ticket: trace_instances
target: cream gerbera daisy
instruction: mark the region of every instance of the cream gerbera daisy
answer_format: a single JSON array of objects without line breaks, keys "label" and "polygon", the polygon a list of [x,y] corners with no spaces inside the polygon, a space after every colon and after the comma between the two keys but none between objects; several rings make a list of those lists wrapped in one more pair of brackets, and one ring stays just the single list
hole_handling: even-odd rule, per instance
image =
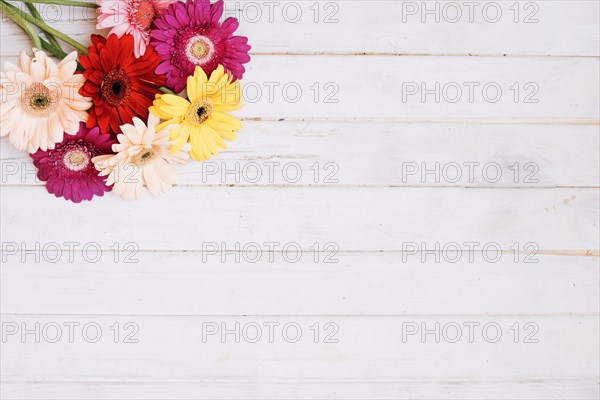
[{"label": "cream gerbera daisy", "polygon": [[227,113],[241,108],[241,90],[239,82],[232,82],[232,76],[225,72],[223,66],[219,65],[211,74],[209,80],[201,67],[196,66],[194,75],[187,78],[187,93],[189,100],[178,96],[169,94],[157,95],[149,112],[167,121],[160,125],[165,126],[171,124],[175,125],[170,134],[175,143],[171,151],[179,151],[186,142],[191,142],[191,157],[196,160],[203,161],[218,153],[220,148],[225,150],[226,146],[224,139],[231,140],[236,138],[234,131],[242,129],[239,119]]},{"label": "cream gerbera daisy", "polygon": [[109,175],[105,184],[110,185],[114,184],[112,192],[128,200],[135,200],[140,198],[144,183],[151,193],[156,196],[164,192],[176,183],[178,177],[173,164],[183,164],[189,157],[188,153],[190,149],[189,144],[182,147],[175,153],[168,151],[172,144],[169,140],[169,131],[173,128],[170,126],[158,132],[155,129],[159,122],[158,118],[150,116],[147,127],[138,117],[133,117],[133,125],[127,124],[120,126],[122,133],[117,136],[119,143],[113,145],[112,150],[118,154],[98,156],[92,159],[101,176]]},{"label": "cream gerbera daisy", "polygon": [[27,150],[30,154],[40,150],[54,149],[55,144],[61,142],[65,133],[72,135],[77,134],[80,121],[86,121],[88,115],[86,111],[92,106],[91,99],[81,96],[78,92],[85,80],[82,74],[75,75],[77,52],[72,52],[57,65],[54,61],[47,57],[43,51],[33,49],[34,55],[31,59],[25,51],[21,52],[18,66],[7,62],[0,76],[0,136],[9,135],[9,141],[20,150]]}]

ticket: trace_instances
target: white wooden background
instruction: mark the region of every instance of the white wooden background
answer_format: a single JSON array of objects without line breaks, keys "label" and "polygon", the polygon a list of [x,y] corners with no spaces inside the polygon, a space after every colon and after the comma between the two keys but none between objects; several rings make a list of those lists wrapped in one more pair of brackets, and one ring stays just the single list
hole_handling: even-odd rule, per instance
[{"label": "white wooden background", "polygon": [[[120,399],[279,398],[445,398],[593,399],[599,397],[599,31],[600,3],[593,1],[498,1],[503,14],[495,24],[484,20],[482,11],[490,2],[480,1],[470,23],[465,2],[427,2],[428,8],[440,7],[441,21],[404,13],[424,3],[395,1],[248,2],[227,0],[227,10],[242,17],[240,31],[251,39],[253,59],[245,77],[252,98],[240,113],[245,126],[228,150],[205,165],[194,163],[181,168],[181,184],[162,197],[130,203],[111,195],[80,206],[49,196],[35,179],[30,159],[2,138],[1,232],[2,236],[1,303],[3,330],[42,327],[38,344],[34,334],[6,336],[1,344],[1,398]],[[486,102],[478,88],[471,103],[466,95],[456,103],[402,96],[405,82],[448,83],[496,83],[504,90],[500,102]],[[494,323],[502,328],[502,340],[488,344],[478,330],[472,344],[464,335],[457,343],[415,335],[404,343],[401,331],[413,322],[431,329],[437,324]],[[480,168],[471,179],[452,180],[402,175],[405,162],[427,165],[476,162],[500,164],[503,175],[496,183],[482,177]],[[448,254],[411,253],[406,242],[425,243],[428,248],[455,242],[493,243],[503,249],[500,261],[491,264],[480,256],[451,263]],[[41,9],[62,30],[84,43],[94,28],[93,13],[46,6]],[[281,323],[271,344],[265,327],[258,343],[214,335],[204,344],[201,330],[210,324],[249,327],[271,322]],[[1,22],[1,60],[10,62],[29,41],[11,22]],[[265,252],[258,263],[246,252],[213,254],[210,243],[234,250],[256,242]],[[66,242],[78,242],[72,261],[65,252],[56,263],[53,253],[34,250],[55,243],[66,252]],[[82,339],[81,327],[89,322],[101,327],[103,337],[95,344]],[[302,327],[302,339],[288,344],[279,329],[288,322]],[[513,244],[538,246],[537,263],[525,263]],[[300,262],[291,263],[280,250],[285,243],[297,243],[302,250]],[[85,259],[80,249],[88,242],[103,248],[97,263]],[[538,85],[537,103],[523,103],[526,83]],[[282,177],[282,165],[300,166],[300,180]],[[137,325],[136,343],[123,343],[127,322]],[[138,247],[137,263],[124,263],[128,242]],[[536,343],[524,343],[527,322],[537,325]],[[338,247],[337,263],[324,263],[327,244]],[[256,165],[266,172],[273,161],[274,178],[253,179]],[[525,179],[525,164],[537,166],[536,181]],[[220,171],[237,166],[248,174],[220,176]],[[54,344],[50,338],[55,325],[63,327],[63,336]],[[66,323],[77,323],[73,344],[68,341]],[[453,24],[450,7],[458,7],[466,15]],[[324,336],[337,326],[336,343],[325,343]],[[516,103],[510,88],[516,81],[522,90]],[[316,344],[310,327],[319,322],[320,336]],[[303,90],[298,102],[290,102],[295,86]],[[269,255],[266,241],[282,244]],[[515,344],[513,324],[518,323],[521,335]],[[521,176],[513,178],[514,163],[519,163]],[[114,323],[119,323],[118,344],[113,336]],[[337,87],[333,102],[323,101]],[[270,100],[268,85],[277,85]],[[333,171],[337,182],[325,178]],[[285,98],[282,87],[292,87]],[[315,102],[315,82],[320,91]]]}]

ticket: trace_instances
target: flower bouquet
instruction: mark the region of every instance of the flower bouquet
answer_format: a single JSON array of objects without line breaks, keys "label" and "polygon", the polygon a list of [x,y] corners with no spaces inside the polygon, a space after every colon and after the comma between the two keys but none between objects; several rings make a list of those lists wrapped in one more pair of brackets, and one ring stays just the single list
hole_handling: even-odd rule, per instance
[{"label": "flower bouquet", "polygon": [[[110,191],[127,199],[139,199],[145,187],[154,195],[162,193],[177,183],[176,167],[190,160],[205,161],[226,147],[225,140],[233,140],[241,127],[240,121],[229,113],[241,107],[241,80],[245,71],[244,65],[250,61],[247,37],[233,35],[239,24],[233,16],[222,21],[223,0],[211,4],[209,0],[188,0],[184,3],[176,0],[97,0],[97,4],[70,0],[23,0],[29,13],[4,0],[0,0],[3,13],[25,31],[32,41],[32,57],[22,50],[17,65],[6,62],[0,78],[0,132],[17,148],[28,152],[38,170],[37,177],[45,182],[48,192],[76,203]],[[91,46],[86,47],[45,23],[33,3],[44,3],[97,8],[97,29],[108,30],[106,35],[91,34]],[[68,54],[63,51],[60,41],[76,50]],[[37,34],[36,26],[45,36],[45,40]],[[57,64],[46,52],[61,60]]]}]

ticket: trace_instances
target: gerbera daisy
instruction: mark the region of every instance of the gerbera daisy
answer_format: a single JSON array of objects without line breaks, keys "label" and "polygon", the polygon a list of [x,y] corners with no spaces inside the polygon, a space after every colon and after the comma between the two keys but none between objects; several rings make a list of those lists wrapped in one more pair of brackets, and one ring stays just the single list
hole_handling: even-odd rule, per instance
[{"label": "gerbera daisy", "polygon": [[157,133],[156,127],[159,123],[159,119],[150,115],[147,126],[138,118],[133,118],[133,125],[127,124],[121,126],[122,133],[117,136],[119,143],[113,146],[113,151],[118,154],[111,156],[100,156],[93,159],[102,176],[108,175],[107,184],[114,184],[113,189],[114,193],[128,200],[139,199],[144,183],[154,196],[164,192],[175,184],[178,177],[172,164],[183,164],[188,158],[189,145],[185,146],[176,152],[168,152],[172,144],[169,140],[169,127]]},{"label": "gerbera daisy", "polygon": [[150,39],[150,28],[155,18],[160,16],[168,5],[178,0],[97,0],[98,8],[98,18],[96,28],[101,29],[111,28],[109,35],[114,34],[120,37],[126,34],[133,36],[134,40],[134,51],[136,58],[144,54]]},{"label": "gerbera daisy", "polygon": [[53,150],[44,151],[39,150],[31,156],[35,165],[38,169],[37,175],[40,180],[46,182],[46,187],[49,193],[53,193],[57,197],[63,197],[76,203],[86,200],[91,200],[94,195],[103,196],[104,192],[110,191],[111,187],[105,183],[106,178],[100,176],[92,161],[93,157],[106,154],[112,154],[111,147],[116,141],[111,140],[109,135],[101,135],[98,127],[88,130],[82,121],[79,131],[74,135],[66,135],[63,141],[57,144]]},{"label": "gerbera daisy", "polygon": [[236,138],[234,131],[241,129],[241,121],[227,112],[241,108],[241,90],[239,82],[232,82],[232,78],[220,64],[208,79],[202,68],[196,67],[194,75],[187,78],[187,93],[189,101],[176,95],[164,94],[156,98],[149,112],[167,121],[160,126],[177,125],[171,129],[171,138],[175,143],[171,151],[179,151],[189,139],[191,143],[191,155],[194,160],[203,161],[218,153],[219,148],[225,149],[226,145],[223,139],[232,140]]},{"label": "gerbera daisy", "polygon": [[219,0],[211,5],[209,0],[187,0],[185,4],[178,2],[170,5],[161,17],[155,20],[155,28],[151,32],[151,43],[156,49],[161,58],[161,63],[156,72],[167,74],[167,86],[176,92],[180,92],[185,86],[187,77],[193,73],[196,65],[202,67],[206,74],[210,74],[218,65],[222,65],[237,79],[242,79],[245,68],[241,65],[250,61],[249,51],[251,47],[247,42],[247,38],[242,36],[233,36],[233,32],[238,28],[239,22],[233,17],[227,18],[222,25],[219,21],[223,12],[223,0]]},{"label": "gerbera daisy", "polygon": [[132,36],[128,35],[119,38],[115,35],[110,35],[107,39],[98,35],[91,35],[92,45],[87,56],[81,56],[80,61],[84,69],[85,83],[80,90],[80,94],[92,97],[94,106],[91,111],[87,123],[87,127],[99,126],[102,133],[118,132],[120,125],[132,122],[134,116],[147,119],[148,109],[159,89],[165,82],[165,75],[159,75],[154,72],[160,60],[158,56],[150,46],[142,57],[135,59],[133,52],[134,41]]},{"label": "gerbera daisy", "polygon": [[34,58],[29,57],[25,51],[21,52],[18,66],[8,62],[5,63],[4,71],[0,75],[0,136],[9,135],[9,141],[20,150],[26,150],[31,153],[35,152],[39,149],[45,150],[54,148],[55,144],[63,140],[64,133],[75,135],[79,128],[79,122],[87,119],[88,114],[85,110],[89,109],[92,104],[89,98],[85,98],[77,93],[84,81],[84,76],[75,73],[77,52],[73,52],[63,59],[58,65],[42,51],[33,48]]}]

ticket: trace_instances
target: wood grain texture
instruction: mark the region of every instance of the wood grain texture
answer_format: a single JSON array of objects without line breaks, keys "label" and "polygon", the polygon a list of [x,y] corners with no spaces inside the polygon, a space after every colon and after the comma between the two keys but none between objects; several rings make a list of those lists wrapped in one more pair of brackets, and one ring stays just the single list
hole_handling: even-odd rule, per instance
[{"label": "wood grain texture", "polygon": [[[286,122],[246,121],[238,139],[230,143],[228,149],[210,161],[203,163],[189,163],[178,169],[181,175],[180,186],[234,185],[239,186],[304,186],[308,185],[331,187],[342,185],[375,186],[440,186],[501,188],[506,187],[600,187],[600,146],[597,126],[556,125],[410,124],[383,122]],[[2,138],[0,149],[1,185],[41,185],[35,174],[36,170],[27,154],[17,150],[8,143],[7,138]]]},{"label": "wood grain texture", "polygon": [[[225,15],[239,17],[241,25],[238,32],[250,38],[254,53],[339,53],[354,54],[373,53],[377,54],[470,55],[518,56],[522,55],[599,56],[599,7],[596,1],[502,1],[494,3],[485,1],[471,3],[465,2],[440,1],[425,3],[418,1],[361,0],[311,1],[268,1],[226,0]],[[88,45],[90,33],[95,33],[95,12],[91,9],[58,7],[53,5],[39,5],[40,12],[54,25],[61,28],[76,40]],[[16,40],[3,43],[2,56],[16,56],[28,39],[12,23],[2,23],[2,34],[13,36]]]},{"label": "wood grain texture", "polygon": [[[237,115],[245,118],[350,120],[355,119],[378,119],[408,121],[447,120],[514,120],[583,122],[597,124],[600,117],[600,81],[596,72],[600,69],[598,58],[541,58],[537,57],[509,58],[445,57],[389,57],[385,56],[355,57],[303,55],[281,57],[259,55],[254,57],[248,68],[242,85],[245,106]],[[292,72],[297,66],[301,66],[302,74]],[[360,78],[366,74],[373,77],[368,79]]]},{"label": "wood grain texture", "polygon": [[5,251],[1,274],[1,313],[6,314],[46,314],[183,315],[477,315],[515,314],[547,315],[558,314],[589,315],[598,313],[598,272],[597,257],[545,255],[526,250],[506,252],[498,256],[491,250],[487,258],[480,247],[471,252],[466,248],[424,254],[413,251],[372,253],[336,252],[329,246],[319,245],[319,251],[305,251],[298,255],[274,244],[272,252],[262,243],[240,248],[238,255],[216,243],[206,247],[204,253],[138,252],[132,250],[117,254],[111,249],[98,254],[93,250],[74,245],[72,254],[64,245],[62,255],[52,250],[38,254],[39,263],[33,253],[25,255]]},{"label": "wood grain texture", "polygon": [[568,395],[578,399],[597,399],[598,385],[597,380],[553,380],[543,380],[511,382],[487,381],[449,381],[443,382],[407,380],[402,382],[378,381],[318,382],[308,383],[286,382],[234,382],[229,381],[219,382],[144,382],[128,383],[114,382],[92,382],[4,381],[2,388],[3,397],[7,399],[21,398],[25,396],[29,399],[45,399],[49,397],[59,397],[65,399],[79,399],[87,397],[98,399],[114,399],[114,393],[118,392],[122,399],[152,399],[163,400],[168,398],[187,399],[245,399],[249,397],[258,397],[266,399],[321,399],[325,397],[333,399],[362,399],[375,396],[382,399],[410,399],[421,398],[434,399],[479,400],[483,398],[503,400],[508,399],[520,400],[524,398],[535,400],[565,399]]},{"label": "wood grain texture", "polygon": [[[330,119],[361,118],[423,118],[471,119],[475,118],[506,119],[515,118],[548,119],[560,118],[571,119],[598,120],[600,109],[599,93],[600,81],[596,73],[600,66],[597,58],[489,58],[449,57],[445,58],[425,57],[355,57],[341,60],[338,56],[297,56],[287,58],[256,56],[247,73],[244,92],[247,106],[239,112],[242,117],[320,117]],[[266,85],[270,83],[277,84],[271,101]],[[295,65],[302,65],[302,74],[290,75]],[[516,83],[520,90],[519,99],[515,101],[515,91],[510,89]],[[314,83],[321,89],[317,101],[315,97]],[[374,74],[372,79],[359,79],[366,74]],[[471,97],[469,86],[464,83],[473,84],[473,93]],[[425,90],[432,90],[434,94],[426,94]]]},{"label": "wood grain texture", "polygon": [[[598,128],[600,124],[600,4],[596,1],[527,1],[477,2],[471,23],[467,2],[357,1],[226,1],[227,15],[240,17],[239,33],[249,36],[253,55],[244,82],[243,130],[227,150],[208,162],[182,166],[180,184],[161,198],[129,203],[111,195],[77,206],[46,194],[27,155],[0,140],[0,231],[1,397],[7,399],[238,399],[257,398],[598,399],[599,359],[600,147]],[[53,26],[88,45],[94,26],[94,11],[38,5]],[[0,62],[12,61],[30,42],[9,20],[0,21]],[[264,323],[300,325],[303,334],[296,343],[289,343],[278,329],[271,343]],[[234,329],[239,322],[242,340],[216,334],[202,338],[207,326]],[[85,341],[79,328],[92,322],[103,329],[97,344]],[[502,338],[491,344],[480,332],[484,324],[498,324]],[[440,341],[433,334],[402,336],[410,326],[435,330],[440,324]],[[128,322],[135,324],[138,343],[124,343]],[[454,323],[462,327],[460,341],[448,341]],[[247,340],[256,324],[264,329],[257,343]],[[468,341],[468,323],[479,323],[473,342]],[[62,327],[62,337],[52,344],[54,323]],[[64,324],[77,323],[73,343]],[[39,322],[39,343],[34,332],[21,336],[22,328],[35,329]],[[334,326],[336,342],[324,342]],[[458,10],[463,18],[451,22]]]},{"label": "wood grain texture", "polygon": [[[594,189],[548,189],[542,190],[430,188],[426,190],[407,188],[298,188],[174,188],[163,197],[156,199],[149,198],[134,204],[108,197],[75,207],[62,199],[53,198],[38,187],[3,187],[1,232],[5,241],[23,243],[28,250],[38,242],[42,246],[50,242],[95,242],[105,250],[114,243],[136,242],[141,250],[202,250],[203,243],[212,242],[229,244],[256,242],[298,243],[303,250],[315,243],[336,242],[341,250],[400,250],[405,242],[428,243],[469,242],[496,243],[504,250],[516,243],[534,242],[543,250],[597,250],[599,192]],[[40,204],[51,206],[54,213],[49,214]],[[204,227],[207,221],[211,221],[209,230]]]},{"label": "wood grain texture", "polygon": [[[309,381],[380,380],[384,381],[421,380],[494,380],[544,379],[557,376],[570,379],[593,379],[597,371],[598,347],[597,334],[599,322],[595,316],[517,316],[349,317],[281,316],[195,317],[70,315],[66,316],[38,315],[16,317],[3,315],[2,322],[15,324],[22,329],[35,330],[35,323],[39,323],[40,343],[30,334],[24,338],[18,334],[7,336],[2,365],[5,379],[18,380],[38,377],[52,381],[78,381],[95,380],[151,382],[156,379],[169,382],[188,381],[196,382],[226,379],[233,381]],[[73,344],[69,340],[65,323],[73,323]],[[409,336],[409,325],[420,330]],[[60,327],[61,337],[56,340],[56,324]],[[473,323],[471,337],[467,325]],[[115,343],[114,330],[120,333]],[[519,323],[518,337],[513,333]],[[422,335],[426,328],[432,333]],[[213,335],[210,326],[218,330]],[[268,334],[271,322],[272,334]]]}]

